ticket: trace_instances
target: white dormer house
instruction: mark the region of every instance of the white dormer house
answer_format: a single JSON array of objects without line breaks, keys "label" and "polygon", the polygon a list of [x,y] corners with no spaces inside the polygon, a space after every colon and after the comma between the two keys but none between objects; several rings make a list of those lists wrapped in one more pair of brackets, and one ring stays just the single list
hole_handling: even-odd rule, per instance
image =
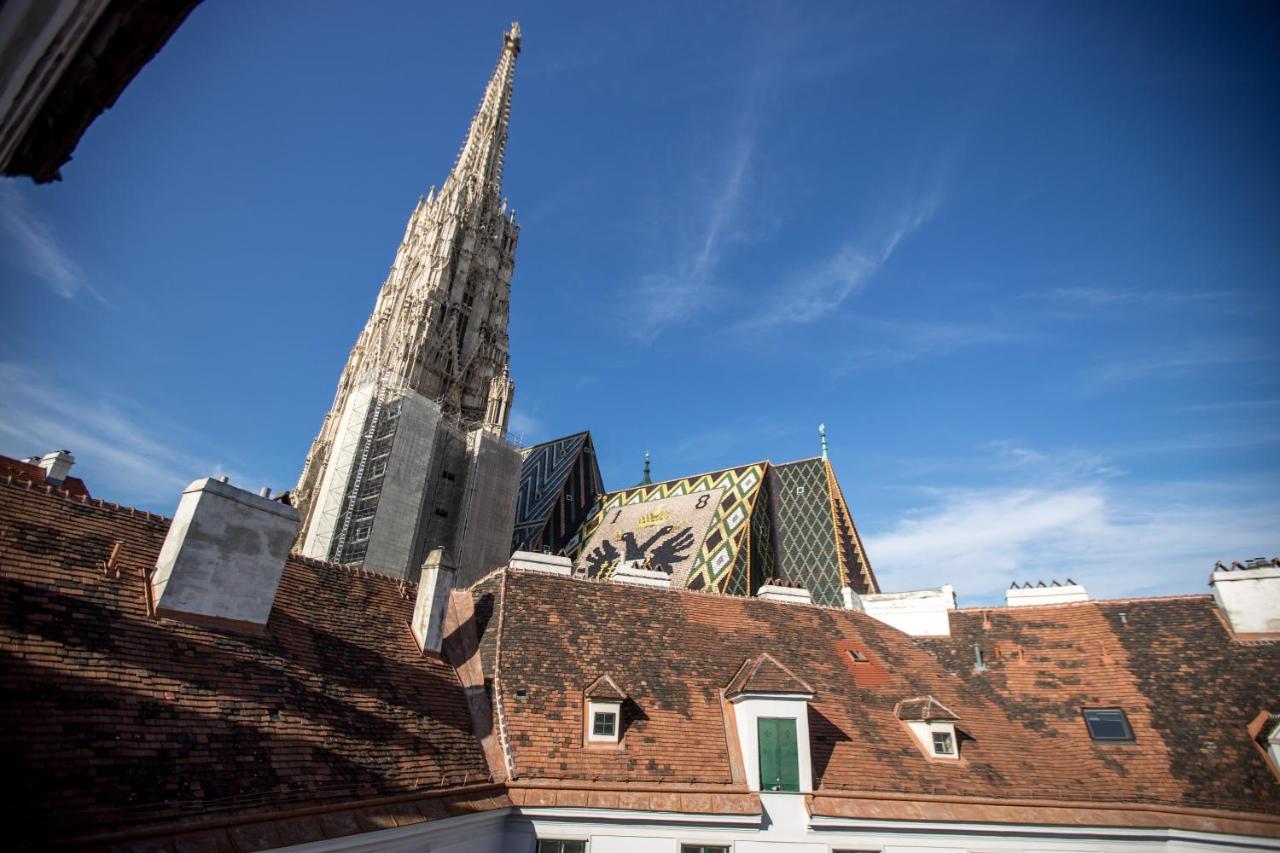
[{"label": "white dormer house", "polygon": [[905,723],[928,759],[957,760],[961,757],[954,723],[960,718],[932,696],[926,696],[900,701],[895,708],[895,715]]},{"label": "white dormer house", "polygon": [[808,719],[808,704],[815,696],[812,688],[768,653],[746,660],[725,689],[725,698],[733,707],[737,733],[749,790],[773,793],[811,793],[813,788]]},{"label": "white dormer house", "polygon": [[620,744],[623,732],[621,707],[626,700],[626,695],[608,674],[600,676],[584,690],[584,704],[585,704],[583,741],[586,746],[600,745],[604,746]]}]

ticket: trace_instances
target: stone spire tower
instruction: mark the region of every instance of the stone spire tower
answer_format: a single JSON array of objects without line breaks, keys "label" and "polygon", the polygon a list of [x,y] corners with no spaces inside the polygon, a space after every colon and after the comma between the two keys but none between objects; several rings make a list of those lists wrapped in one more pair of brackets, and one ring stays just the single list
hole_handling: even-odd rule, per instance
[{"label": "stone spire tower", "polygon": [[[448,489],[418,475],[439,469],[436,477],[451,485],[469,479],[459,468],[476,465],[483,448],[502,449],[515,387],[509,376],[508,323],[510,288],[519,229],[500,191],[516,60],[522,47],[519,24],[513,24],[454,166],[439,191],[418,200],[372,312],[343,369],[333,404],[307,457],[295,494],[302,518],[299,543],[308,556],[365,564],[367,568],[412,576],[425,545],[447,548],[456,558],[466,559],[463,535],[475,519],[476,485]],[[396,461],[392,447],[375,446],[389,431],[414,434],[409,489],[394,512],[415,515],[409,539],[385,554],[378,537],[388,525],[373,520],[387,514],[388,482],[387,467]],[[517,453],[510,502],[518,489],[519,465]]]}]

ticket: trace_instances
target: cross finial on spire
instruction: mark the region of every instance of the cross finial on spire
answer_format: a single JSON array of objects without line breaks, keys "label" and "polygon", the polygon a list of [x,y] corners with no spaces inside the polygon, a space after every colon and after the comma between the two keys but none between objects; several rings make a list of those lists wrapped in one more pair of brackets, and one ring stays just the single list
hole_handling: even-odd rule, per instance
[{"label": "cross finial on spire", "polygon": [[828,459],[828,449],[827,440],[824,423],[820,423],[818,429],[820,435],[821,445],[821,458],[825,460]]}]

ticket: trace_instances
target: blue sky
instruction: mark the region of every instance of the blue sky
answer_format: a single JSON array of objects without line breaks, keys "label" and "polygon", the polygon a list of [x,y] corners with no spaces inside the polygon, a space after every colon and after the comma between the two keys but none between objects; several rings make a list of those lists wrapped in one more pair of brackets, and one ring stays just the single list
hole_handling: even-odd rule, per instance
[{"label": "blue sky", "polygon": [[59,185],[0,182],[0,309],[10,318],[0,357],[0,452],[18,457],[69,446],[95,495],[171,514],[185,482],[218,472],[247,487],[291,487],[418,195],[447,174],[512,18],[523,26],[505,182],[522,228],[512,299],[512,371],[518,385],[514,426],[530,442],[591,428],[609,488],[634,483],[647,449],[661,478],[766,458],[783,462],[817,453],[817,423],[827,423],[833,461],[886,590],[955,584],[964,604],[998,600],[1010,582],[1072,576],[1100,596],[1203,591],[1212,562],[1280,553],[1280,294],[1280,20],[1267,4],[986,3],[674,4],[433,4],[380,2],[206,2],[84,138]]}]

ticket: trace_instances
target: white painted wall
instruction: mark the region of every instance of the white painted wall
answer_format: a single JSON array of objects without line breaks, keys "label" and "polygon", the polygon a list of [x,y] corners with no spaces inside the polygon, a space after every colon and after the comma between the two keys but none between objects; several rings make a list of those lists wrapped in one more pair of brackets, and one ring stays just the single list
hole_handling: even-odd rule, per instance
[{"label": "white painted wall", "polygon": [[807,709],[808,703],[804,698],[790,697],[760,698],[749,693],[733,699],[738,736],[750,790],[760,791],[758,736],[758,719],[763,718],[791,718],[796,720],[797,744],[799,771],[800,794],[784,794],[780,795],[802,800],[801,794],[812,791],[812,768]]},{"label": "white painted wall", "polygon": [[1280,632],[1280,569],[1268,566],[1259,568],[1213,573],[1211,580],[1215,600],[1235,633],[1261,633]]},{"label": "white painted wall", "polygon": [[1280,850],[1280,840],[1188,831],[1071,826],[1002,825],[818,818],[799,823],[785,816],[792,804],[804,813],[804,797],[767,793],[761,798],[772,819],[765,825],[749,817],[682,814],[595,809],[532,808],[499,810],[291,847],[292,851],[378,851],[388,853],[534,853],[537,838],[587,840],[587,853],[678,853],[681,844],[727,845],[733,853],[823,853],[838,849],[882,851],[886,853],[1210,853],[1230,848],[1240,853]]}]

